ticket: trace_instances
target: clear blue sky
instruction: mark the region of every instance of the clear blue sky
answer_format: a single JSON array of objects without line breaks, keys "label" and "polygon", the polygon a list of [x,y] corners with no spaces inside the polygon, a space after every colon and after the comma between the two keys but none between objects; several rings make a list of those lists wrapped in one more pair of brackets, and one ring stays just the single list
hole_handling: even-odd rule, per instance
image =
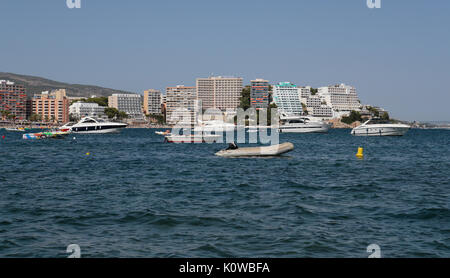
[{"label": "clear blue sky", "polygon": [[382,9],[367,9],[366,0],[274,0],[270,1],[258,0],[128,0],[82,0],[82,8],[70,10],[66,7],[65,0],[32,1],[28,0],[1,0],[0,71],[41,76],[59,81],[96,85],[142,93],[144,89],[152,88],[161,89],[178,84],[195,85],[195,77],[206,77],[212,74],[242,76],[246,82],[254,78],[266,78],[272,82],[291,81],[297,84],[316,87],[343,82],[356,86],[363,103],[382,106],[391,111],[393,117],[409,120],[450,120],[450,0],[382,0]]}]

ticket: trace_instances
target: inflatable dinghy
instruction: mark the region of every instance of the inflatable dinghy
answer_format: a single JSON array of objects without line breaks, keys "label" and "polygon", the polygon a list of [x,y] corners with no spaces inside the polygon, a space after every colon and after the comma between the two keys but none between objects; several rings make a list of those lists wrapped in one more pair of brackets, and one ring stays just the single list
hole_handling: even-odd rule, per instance
[{"label": "inflatable dinghy", "polygon": [[222,150],[216,153],[217,156],[226,157],[260,157],[277,156],[291,151],[294,149],[294,145],[291,143],[282,143],[284,144],[262,147],[252,147],[232,149],[226,150]]}]

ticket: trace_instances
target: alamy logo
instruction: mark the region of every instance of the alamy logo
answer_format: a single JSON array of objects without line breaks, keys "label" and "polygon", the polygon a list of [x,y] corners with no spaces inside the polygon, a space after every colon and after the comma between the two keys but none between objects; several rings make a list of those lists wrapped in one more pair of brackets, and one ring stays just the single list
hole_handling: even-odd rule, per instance
[{"label": "alamy logo", "polygon": [[367,7],[371,9],[377,8],[377,9],[381,8],[381,0],[367,0]]},{"label": "alamy logo", "polygon": [[67,253],[72,254],[67,258],[81,258],[81,249],[79,245],[75,244],[72,244],[67,247],[66,252]]},{"label": "alamy logo", "polygon": [[69,9],[73,9],[75,8],[80,9],[81,7],[81,0],[67,0],[66,2],[67,6]]},{"label": "alamy logo", "polygon": [[372,244],[367,247],[367,253],[371,253],[370,254],[369,258],[381,258],[381,249],[379,245],[375,244]]}]

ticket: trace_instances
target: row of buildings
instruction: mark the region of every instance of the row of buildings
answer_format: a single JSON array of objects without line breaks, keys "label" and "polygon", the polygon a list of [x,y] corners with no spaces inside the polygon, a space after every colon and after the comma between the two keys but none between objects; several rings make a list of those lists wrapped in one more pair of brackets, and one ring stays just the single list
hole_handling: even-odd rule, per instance
[{"label": "row of buildings", "polygon": [[23,85],[16,84],[13,82],[5,80],[0,80],[0,111],[6,112],[16,120],[23,121],[29,119],[33,114],[38,115],[44,120],[63,123],[69,121],[69,100],[66,95],[66,91],[64,89],[51,91],[52,92],[46,91],[38,95],[34,95],[32,99],[27,98],[26,89]]},{"label": "row of buildings", "polygon": [[334,85],[318,88],[316,92],[309,86],[303,87],[299,87],[289,82],[283,82],[273,86],[273,101],[278,107],[280,113],[290,115],[302,115],[307,114],[314,117],[328,119],[335,118],[339,118],[350,113],[352,111],[362,111],[363,107],[359,99],[355,88],[351,86],[343,84]]},{"label": "row of buildings", "polygon": [[[199,111],[213,108],[223,112],[232,113],[239,107],[243,89],[243,79],[239,77],[218,77],[198,78],[195,87],[180,85],[173,87],[167,87],[165,94],[158,90],[152,89],[144,91],[143,95],[137,94],[114,94],[108,97],[108,106],[127,113],[129,118],[133,120],[144,120],[146,115],[164,115],[168,124],[175,124],[181,120],[188,123],[196,123]],[[354,87],[343,84],[321,87],[316,90],[308,86],[302,87],[289,82],[282,82],[271,86],[268,80],[260,79],[250,81],[250,106],[257,109],[267,108],[271,103],[276,104],[280,114],[291,115],[308,115],[321,118],[338,118],[354,110],[359,112],[363,109]],[[23,85],[17,85],[9,81],[1,80],[0,85],[0,110],[8,111],[16,116],[16,119],[25,120],[33,114],[39,115],[42,119],[63,123],[69,121],[71,115],[77,118],[87,116],[104,117],[105,108],[93,103],[77,102],[70,105],[74,98],[69,98],[64,89],[46,92],[36,95],[31,99],[27,99],[26,90]]]}]

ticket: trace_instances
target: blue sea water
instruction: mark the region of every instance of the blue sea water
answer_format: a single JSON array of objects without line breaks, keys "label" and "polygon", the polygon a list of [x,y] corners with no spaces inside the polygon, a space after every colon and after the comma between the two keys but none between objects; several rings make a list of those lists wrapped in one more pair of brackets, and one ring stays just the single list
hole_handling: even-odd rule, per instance
[{"label": "blue sea water", "polygon": [[[67,257],[66,248],[69,244],[79,244],[83,257],[368,257],[367,245],[378,244],[383,257],[450,257],[450,130],[411,130],[405,137],[351,137],[348,130],[331,130],[329,134],[280,134],[280,142],[294,142],[296,149],[283,157],[266,159],[226,159],[214,156],[215,152],[223,148],[225,144],[167,144],[150,129],[126,129],[121,134],[101,135],[75,135],[63,140],[24,141],[19,134],[0,131],[0,257]],[[355,159],[358,146],[364,147],[365,160]]]}]

